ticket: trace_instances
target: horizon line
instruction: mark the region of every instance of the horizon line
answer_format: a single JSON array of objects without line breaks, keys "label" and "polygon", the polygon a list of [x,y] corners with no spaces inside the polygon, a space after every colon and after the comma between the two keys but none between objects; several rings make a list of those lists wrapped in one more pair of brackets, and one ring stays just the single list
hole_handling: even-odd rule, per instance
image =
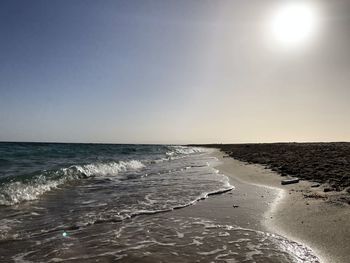
[{"label": "horizon line", "polygon": [[111,145],[212,145],[235,144],[288,144],[296,143],[294,144],[311,143],[350,143],[350,141],[285,141],[263,142],[222,142],[200,143],[135,143],[115,142],[117,143],[109,142],[70,142],[48,141],[14,141],[11,140],[7,141],[0,141],[0,143],[21,143],[44,144],[88,144]]}]

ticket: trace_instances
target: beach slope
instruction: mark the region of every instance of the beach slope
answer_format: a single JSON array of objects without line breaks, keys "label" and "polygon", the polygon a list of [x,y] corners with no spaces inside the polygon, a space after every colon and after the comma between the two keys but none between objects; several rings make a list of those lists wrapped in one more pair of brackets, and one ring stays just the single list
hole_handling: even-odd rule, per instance
[{"label": "beach slope", "polygon": [[[322,185],[316,187],[313,181],[302,180],[297,184],[281,185],[281,181],[285,179],[286,177],[262,165],[243,162],[230,157],[226,153],[217,151],[216,156],[222,163],[218,168],[221,172],[237,181],[244,184],[260,186],[270,190],[266,193],[275,193],[273,201],[268,201],[269,205],[262,217],[262,224],[266,230],[289,238],[300,243],[306,244],[309,247],[320,257],[322,262],[347,263],[350,256],[350,206],[342,199],[338,199],[347,194],[342,191],[323,191],[329,187],[329,182],[326,182]],[[258,196],[263,200],[265,195]]]}]

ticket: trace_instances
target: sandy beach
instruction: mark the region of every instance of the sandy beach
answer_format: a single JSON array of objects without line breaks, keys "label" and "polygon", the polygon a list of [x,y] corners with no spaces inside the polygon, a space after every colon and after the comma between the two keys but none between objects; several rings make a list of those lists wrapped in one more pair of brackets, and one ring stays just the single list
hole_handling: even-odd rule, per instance
[{"label": "sandy beach", "polygon": [[[40,157],[47,162],[47,152],[61,152],[58,157],[62,163],[62,168],[50,171],[47,167],[40,166],[35,168],[43,170],[39,181],[34,177],[30,183],[30,188],[23,182],[8,185],[0,194],[4,205],[0,207],[0,262],[7,262],[180,262],[231,262],[259,262],[264,263],[319,262],[314,253],[307,247],[266,227],[265,222],[267,215],[280,195],[280,190],[247,183],[239,179],[246,170],[246,166],[237,166],[231,158],[223,158],[219,150],[176,146],[100,145],[2,144],[7,149],[12,148],[16,152],[22,152],[15,147],[25,148],[25,159],[30,160],[31,156]],[[85,165],[76,160],[76,166],[71,166],[68,157],[73,152],[93,152],[110,161],[110,153],[121,153],[113,159],[119,158],[119,162],[95,162]],[[29,196],[28,188],[38,191],[42,189],[49,189],[40,196],[31,195],[32,200],[24,200],[19,198]],[[55,189],[50,190],[48,186],[54,183],[61,184]],[[86,160],[86,155],[82,155],[82,161]],[[45,154],[39,154],[45,149]],[[8,188],[12,192],[5,192]],[[67,151],[68,155],[61,153]]]},{"label": "sandy beach", "polygon": [[[244,163],[226,156],[221,152],[217,151],[214,155],[223,163],[216,168],[229,177],[231,182],[236,188],[229,199],[227,194],[207,201],[194,206],[194,210],[200,210],[202,206],[214,207],[211,203],[217,202],[218,207],[222,208],[219,213],[229,214],[235,220],[247,220],[247,224],[256,228],[284,236],[307,246],[313,250],[322,262],[337,263],[348,262],[350,247],[350,210],[348,204],[326,202],[326,193],[311,187],[312,182],[302,181],[297,184],[282,186],[281,181],[284,177],[260,165]],[[231,208],[234,204],[238,208]]]},{"label": "sandy beach", "polygon": [[350,0],[326,1],[267,0],[263,1],[231,0],[209,1],[120,0],[88,1],[2,0],[0,4],[0,210],[0,263],[97,263],[326,263],[350,263],[350,25]]}]

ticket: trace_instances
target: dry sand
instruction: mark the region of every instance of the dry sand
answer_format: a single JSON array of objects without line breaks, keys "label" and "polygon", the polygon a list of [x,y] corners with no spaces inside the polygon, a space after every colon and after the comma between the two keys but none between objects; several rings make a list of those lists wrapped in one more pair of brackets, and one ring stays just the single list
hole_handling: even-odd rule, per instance
[{"label": "dry sand", "polygon": [[[246,198],[251,200],[250,209],[255,209],[252,213],[259,217],[263,228],[268,231],[284,236],[304,244],[311,248],[320,258],[322,262],[333,263],[341,263],[350,262],[350,212],[349,205],[345,204],[336,204],[325,201],[328,195],[332,195],[332,193],[325,193],[319,189],[311,188],[312,183],[304,180],[297,184],[281,186],[281,180],[285,179],[278,174],[260,165],[247,164],[232,158],[224,158],[222,152],[216,151],[215,156],[223,163],[216,168],[230,178],[231,182],[239,188],[252,186],[260,188],[261,190],[252,189],[246,193],[255,195]],[[245,202],[244,198],[240,198],[237,202]],[[257,199],[266,200],[266,203]],[[246,202],[244,206],[250,202]],[[259,224],[254,222],[256,226]]]}]

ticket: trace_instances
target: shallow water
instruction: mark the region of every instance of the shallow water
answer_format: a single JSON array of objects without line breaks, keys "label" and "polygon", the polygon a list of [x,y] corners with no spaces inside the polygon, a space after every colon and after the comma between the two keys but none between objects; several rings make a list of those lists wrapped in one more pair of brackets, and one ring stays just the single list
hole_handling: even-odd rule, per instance
[{"label": "shallow water", "polygon": [[210,150],[198,148],[174,146],[54,144],[25,144],[8,143],[0,145],[0,247],[0,262],[113,262],[117,260],[124,262],[303,262],[318,262],[310,250],[301,245],[281,237],[232,224],[222,224],[198,217],[187,217],[174,215],[172,211],[193,204],[199,200],[207,198],[210,194],[223,192],[233,188],[225,175],[219,174],[214,167],[217,163],[216,159],[210,156]]}]

